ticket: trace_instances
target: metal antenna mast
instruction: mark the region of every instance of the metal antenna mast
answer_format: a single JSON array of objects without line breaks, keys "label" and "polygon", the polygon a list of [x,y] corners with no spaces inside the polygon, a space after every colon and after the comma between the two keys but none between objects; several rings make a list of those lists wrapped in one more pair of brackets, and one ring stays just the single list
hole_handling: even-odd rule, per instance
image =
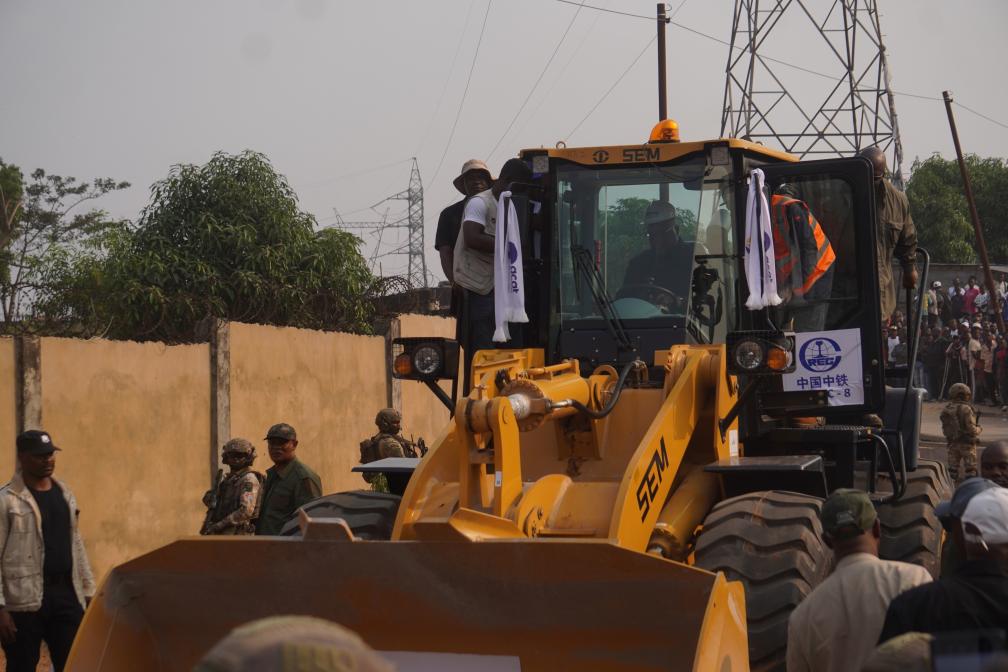
[{"label": "metal antenna mast", "polygon": [[[877,145],[886,152],[893,182],[902,188],[902,148],[876,0],[736,0],[726,72],[721,134],[779,146],[803,158],[826,158],[830,156],[849,156],[868,146]],[[812,68],[830,76],[831,81],[812,72]],[[818,33],[821,42],[806,39]]]},{"label": "metal antenna mast", "polygon": [[[337,213],[335,226],[345,230],[375,230],[378,235],[378,241],[370,261],[373,270],[377,260],[384,256],[393,255],[408,255],[407,279],[412,288],[428,287],[428,278],[424,247],[423,189],[417,160],[414,156],[412,165],[408,189],[394,194],[371,206],[372,211],[385,202],[404,199],[407,203],[407,211],[405,216],[389,223],[387,208],[381,221],[368,221],[346,222]],[[384,253],[379,251],[385,230],[405,227],[408,235],[406,243]]]}]

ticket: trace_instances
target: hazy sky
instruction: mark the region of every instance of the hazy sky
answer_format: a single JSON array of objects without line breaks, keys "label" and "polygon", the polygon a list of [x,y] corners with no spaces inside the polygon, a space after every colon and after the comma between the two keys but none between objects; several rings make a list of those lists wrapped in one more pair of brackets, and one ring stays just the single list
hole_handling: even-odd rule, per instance
[{"label": "hazy sky", "polygon": [[[0,157],[22,167],[87,178],[106,176],[130,181],[134,187],[99,203],[116,216],[135,218],[148,199],[150,184],[164,177],[173,163],[204,163],[214,151],[253,149],[267,155],[323,225],[334,222],[334,207],[348,220],[378,220],[388,206],[390,220],[402,214],[405,203],[367,207],[408,186],[410,157],[417,156],[424,184],[428,265],[436,279],[443,277],[432,246],[438,212],[458,197],[450,183],[466,158],[485,158],[494,170],[520,149],[566,141],[570,146],[643,142],[656,118],[654,22],[549,0],[493,0],[478,55],[474,58],[487,1],[345,2],[334,0],[87,0],[0,0]],[[951,89],[958,102],[1008,125],[1008,94],[1002,71],[1008,60],[1008,1],[879,0],[894,89],[902,93],[940,98],[942,89]],[[669,29],[669,114],[680,122],[684,141],[718,137],[728,47],[672,24]],[[898,94],[896,103],[907,171],[914,157],[953,153],[943,103]],[[835,71],[818,35],[796,16],[761,47],[762,53],[818,71]],[[726,41],[731,36],[732,0],[673,0],[676,22]],[[955,108],[964,150],[987,156],[1008,156],[1008,128]],[[824,98],[831,84],[822,78],[778,66],[789,88],[809,101]],[[650,0],[586,0],[588,4],[652,17],[656,4]],[[403,271],[407,258],[389,255],[379,261],[385,274]],[[643,56],[584,123],[577,125],[645,48]],[[395,249],[406,234],[388,233],[380,249]],[[540,74],[542,78],[521,113],[515,116]],[[365,234],[364,253],[370,256],[375,240]],[[810,5],[832,6],[833,0],[810,0]],[[463,106],[459,107],[471,68],[472,76]]]}]

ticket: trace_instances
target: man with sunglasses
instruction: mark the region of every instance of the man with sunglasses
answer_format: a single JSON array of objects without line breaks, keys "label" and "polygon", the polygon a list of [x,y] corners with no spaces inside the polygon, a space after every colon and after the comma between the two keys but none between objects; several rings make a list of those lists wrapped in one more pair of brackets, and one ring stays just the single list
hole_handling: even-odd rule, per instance
[{"label": "man with sunglasses", "polygon": [[277,423],[269,429],[265,438],[268,444],[269,455],[275,465],[267,470],[259,516],[256,528],[256,535],[278,535],[284,524],[296,510],[305,504],[321,496],[322,490],[319,476],[309,467],[295,457],[295,453],[298,443],[296,432],[292,426],[286,423]]}]

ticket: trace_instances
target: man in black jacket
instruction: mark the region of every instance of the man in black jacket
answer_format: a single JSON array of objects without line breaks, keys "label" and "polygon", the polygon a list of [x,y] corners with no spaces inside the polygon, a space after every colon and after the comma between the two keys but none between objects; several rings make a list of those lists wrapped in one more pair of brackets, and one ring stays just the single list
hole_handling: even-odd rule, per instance
[{"label": "man in black jacket", "polygon": [[995,629],[1008,632],[1008,489],[996,487],[981,492],[970,500],[961,519],[967,560],[952,575],[912,589],[897,597],[890,603],[879,643],[908,632],[938,633],[965,630]]}]

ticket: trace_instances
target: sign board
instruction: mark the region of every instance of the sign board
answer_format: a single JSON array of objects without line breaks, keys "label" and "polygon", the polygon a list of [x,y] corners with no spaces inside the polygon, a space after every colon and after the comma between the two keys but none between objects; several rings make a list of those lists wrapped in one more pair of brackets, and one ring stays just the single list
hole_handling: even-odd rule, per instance
[{"label": "sign board", "polygon": [[864,403],[864,389],[860,332],[857,328],[827,331],[795,333],[795,343],[797,359],[795,372],[783,375],[783,390],[790,391],[829,390],[829,406],[860,405]]}]

